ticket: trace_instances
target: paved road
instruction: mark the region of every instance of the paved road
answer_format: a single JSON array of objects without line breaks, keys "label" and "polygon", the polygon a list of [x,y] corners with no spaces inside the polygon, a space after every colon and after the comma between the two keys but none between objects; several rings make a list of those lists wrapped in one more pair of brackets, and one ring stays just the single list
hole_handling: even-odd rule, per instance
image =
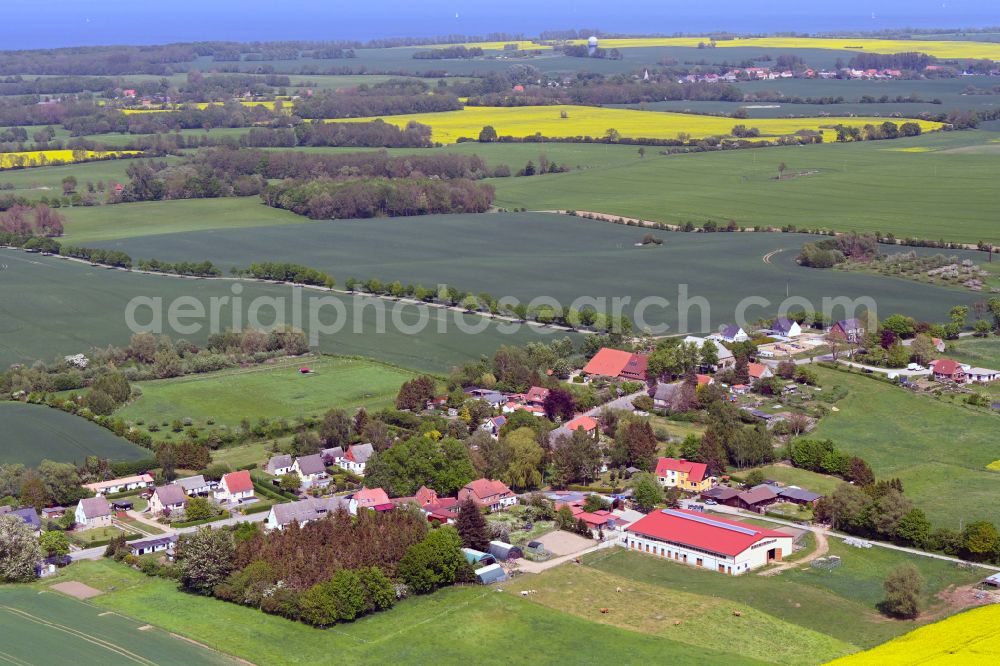
[{"label": "paved road", "polygon": [[[209,524],[212,528],[237,524],[243,522],[263,522],[266,518],[269,512],[261,512],[244,516],[242,515],[214,522]],[[99,559],[103,556],[106,546],[80,550],[70,553],[70,557],[73,561],[88,560],[95,560]],[[175,530],[167,530],[166,534],[156,536],[165,536],[168,534],[181,534],[192,533],[205,525],[186,527]]]},{"label": "paved road", "polygon": [[597,416],[606,408],[621,410],[634,411],[632,401],[639,396],[647,394],[645,389],[629,395],[623,396],[593,408],[585,413],[588,416]]}]

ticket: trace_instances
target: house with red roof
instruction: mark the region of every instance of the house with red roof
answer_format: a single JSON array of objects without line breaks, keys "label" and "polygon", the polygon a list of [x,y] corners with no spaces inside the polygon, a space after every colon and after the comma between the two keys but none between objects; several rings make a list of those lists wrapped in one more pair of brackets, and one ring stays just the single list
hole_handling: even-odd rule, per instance
[{"label": "house with red roof", "polygon": [[358,511],[362,509],[370,509],[378,511],[392,509],[394,505],[389,498],[386,492],[381,488],[364,488],[354,493],[350,500],[349,510],[352,515],[357,515]]},{"label": "house with red roof", "polygon": [[773,377],[773,373],[769,367],[765,365],[757,363],[748,363],[748,372],[751,382],[754,383],[762,379]]},{"label": "house with red roof", "polygon": [[706,464],[673,458],[661,457],[657,462],[655,474],[661,485],[666,488],[677,488],[681,490],[696,493],[704,492],[714,485],[714,478],[709,475]]},{"label": "house with red roof", "polygon": [[935,381],[949,382],[961,384],[966,382],[966,375],[964,367],[955,360],[945,358],[941,358],[933,361],[929,364]]},{"label": "house with red roof", "polygon": [[471,482],[459,490],[458,497],[459,504],[471,497],[477,506],[495,511],[504,509],[517,503],[517,496],[502,481],[482,478]]},{"label": "house with red roof", "polygon": [[459,506],[459,502],[457,498],[440,498],[436,502],[422,506],[421,509],[427,517],[428,521],[443,524],[453,524],[457,521]]},{"label": "house with red roof", "polygon": [[785,533],[719,517],[713,514],[677,509],[665,509],[655,511],[626,527],[620,545],[630,550],[644,553],[690,566],[708,569],[729,575],[739,575],[777,561],[792,553],[793,537]]},{"label": "house with red roof", "polygon": [[524,395],[523,399],[524,403],[541,407],[544,403],[549,394],[550,389],[536,386],[532,386]]},{"label": "house with red roof", "polygon": [[254,489],[252,480],[249,471],[242,470],[235,472],[229,473],[223,476],[215,492],[216,499],[225,502],[236,502],[254,497]]},{"label": "house with red roof", "polygon": [[592,434],[596,433],[599,424],[595,418],[587,415],[579,415],[565,423],[563,427],[570,432],[577,430],[582,430],[588,434]]},{"label": "house with red roof", "polygon": [[608,348],[601,348],[590,360],[582,370],[585,375],[622,379],[633,381],[646,381],[648,358],[644,355]]}]

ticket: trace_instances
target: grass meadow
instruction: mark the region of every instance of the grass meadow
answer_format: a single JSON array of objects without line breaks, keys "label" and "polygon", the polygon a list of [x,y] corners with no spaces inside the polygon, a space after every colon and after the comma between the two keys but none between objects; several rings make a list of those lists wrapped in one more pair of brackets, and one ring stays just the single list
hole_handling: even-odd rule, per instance
[{"label": "grass meadow", "polygon": [[[528,137],[538,133],[547,137],[602,137],[609,128],[613,128],[626,138],[674,139],[682,132],[694,138],[729,135],[736,124],[747,124],[731,118],[663,112],[645,112],[629,109],[565,105],[530,107],[469,107],[456,111],[388,116],[382,117],[385,121],[404,128],[412,120],[430,126],[435,142],[454,143],[460,138],[477,138],[483,126],[492,125],[500,136]],[[791,135],[802,129],[823,131],[826,140],[833,140],[837,133],[829,128],[839,124],[860,128],[868,124],[881,124],[886,119],[869,117],[844,118],[756,119],[753,124],[763,136]],[[940,129],[940,123],[918,120],[924,132]],[[337,119],[331,122],[368,122],[375,118]]]},{"label": "grass meadow", "polygon": [[[154,310],[161,313],[165,324],[169,304],[181,296],[198,298],[209,316],[214,298],[218,299],[215,321],[219,332],[233,327],[233,304],[242,305],[242,321],[250,324],[249,309],[257,297],[284,299],[286,317],[293,318],[294,290],[287,286],[243,281],[239,301],[233,302],[235,281],[187,279],[137,274],[10,250],[0,250],[0,302],[0,366],[86,352],[96,346],[127,345],[132,333],[125,320],[126,307],[133,298],[163,299],[135,310],[137,323],[151,324]],[[415,370],[443,373],[458,364],[490,354],[502,345],[522,345],[533,340],[552,340],[551,331],[526,326],[510,332],[482,319],[428,307],[409,305],[384,313],[384,329],[379,324],[378,308],[387,305],[381,300],[303,290],[303,327],[309,324],[308,298],[317,294],[331,299],[318,312],[319,321],[326,326],[342,325],[338,332],[319,335],[317,351],[348,356],[365,356]],[[184,337],[203,345],[211,331],[211,315],[195,331],[173,331],[173,337]],[[274,309],[261,300],[258,321],[262,327],[274,323]],[[258,257],[245,257],[246,262],[273,259],[270,252]],[[199,323],[184,319],[183,324]]]},{"label": "grass meadow", "polygon": [[[414,376],[412,372],[363,359],[323,357],[305,357],[279,361],[273,364],[135,384],[143,394],[115,414],[131,422],[142,420],[148,425],[190,418],[195,426],[206,426],[209,419],[217,425],[237,427],[244,418],[254,423],[258,418],[277,419],[313,415],[318,416],[333,407],[351,410],[360,407],[375,410],[392,404],[400,385]],[[158,433],[150,433],[155,437],[169,433],[169,429],[165,428]],[[307,365],[312,374],[303,374],[298,371]]]},{"label": "grass meadow", "polygon": [[[648,324],[668,323],[674,333],[680,325],[678,285],[687,285],[689,297],[702,296],[710,303],[708,324],[701,321],[702,309],[691,308],[687,331],[705,332],[733,319],[738,302],[750,295],[764,297],[771,305],[747,309],[749,319],[773,315],[787,294],[804,297],[820,308],[825,296],[872,296],[884,313],[902,312],[933,321],[942,320],[954,304],[972,302],[972,293],[857,272],[827,271],[799,267],[794,260],[800,247],[815,237],[782,233],[716,234],[657,232],[666,242],[660,246],[635,247],[647,230],[563,215],[521,213],[517,214],[449,215],[330,222],[133,238],[97,245],[127,251],[133,258],[152,257],[167,261],[210,259],[225,270],[254,261],[292,261],[326,270],[342,285],[350,277],[429,285],[445,283],[475,293],[487,291],[495,297],[512,296],[524,302],[541,295],[553,297],[566,306],[579,297],[605,298],[630,297],[623,310],[628,313],[643,296],[669,298],[670,306],[650,306],[643,315]],[[784,250],[765,263],[763,256],[776,250]]]},{"label": "grass meadow", "polygon": [[924,511],[934,525],[959,529],[964,524],[974,520],[1000,521],[1000,505],[996,501],[999,477],[985,466],[1000,458],[1000,442],[996,435],[1000,427],[1000,416],[928,396],[916,395],[904,389],[863,376],[816,367],[822,386],[843,386],[849,390],[847,397],[837,403],[838,411],[826,415],[808,437],[832,439],[839,449],[862,457],[870,463],[877,478],[900,477],[907,496]]},{"label": "grass meadow", "polygon": [[87,456],[96,456],[113,460],[135,460],[149,457],[149,452],[86,420],[61,411],[42,406],[11,402],[0,402],[0,422],[3,426],[3,433],[0,437],[0,462],[36,466],[44,459],[82,464]]},{"label": "grass meadow", "polygon": [[361,664],[412,663],[466,663],[487,661],[502,653],[509,660],[545,664],[647,663],[667,659],[673,664],[690,665],[709,663],[758,664],[765,662],[714,648],[686,643],[581,619],[521,598],[515,591],[496,592],[492,587],[475,586],[452,588],[402,601],[394,609],[323,631],[235,604],[179,592],[175,582],[148,577],[111,561],[76,563],[62,573],[61,579],[79,580],[106,592],[90,601],[94,606],[145,622],[260,665],[307,664],[325,662],[334,653],[342,663]]}]

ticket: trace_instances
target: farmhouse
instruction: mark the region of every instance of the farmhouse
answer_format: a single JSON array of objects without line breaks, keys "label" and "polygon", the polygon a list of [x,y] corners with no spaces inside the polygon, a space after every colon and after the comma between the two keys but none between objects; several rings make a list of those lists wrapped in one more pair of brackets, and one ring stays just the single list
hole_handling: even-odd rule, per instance
[{"label": "farmhouse", "polygon": [[653,512],[625,528],[625,533],[620,544],[630,550],[647,553],[688,565],[709,569],[730,575],[739,575],[781,559],[792,551],[792,537],[783,533],[692,511],[676,509],[666,509]]},{"label": "farmhouse", "polygon": [[265,467],[265,471],[272,476],[282,476],[287,474],[292,470],[293,460],[292,456],[287,454],[276,455],[271,457]]},{"label": "farmhouse", "polygon": [[458,497],[460,503],[471,497],[477,506],[488,508],[494,512],[516,504],[517,496],[501,481],[482,478],[471,482],[459,490]]},{"label": "farmhouse", "polygon": [[264,522],[265,530],[280,529],[296,521],[301,526],[313,521],[323,518],[339,509],[350,510],[350,501],[340,497],[331,498],[310,498],[293,502],[273,505]]},{"label": "farmhouse", "polygon": [[236,472],[228,473],[222,477],[219,486],[216,490],[216,498],[221,501],[231,502],[235,502],[254,497],[254,489],[252,480],[249,471],[243,470]]},{"label": "farmhouse", "polygon": [[655,474],[661,485],[666,488],[672,487],[691,492],[698,493],[709,489],[713,484],[713,478],[707,474],[707,465],[703,463],[698,463],[680,459],[662,457],[658,459]]},{"label": "farmhouse", "polygon": [[154,487],[154,482],[153,477],[148,473],[139,475],[86,484],[82,486],[98,495],[114,494],[137,489]]},{"label": "farmhouse", "polygon": [[177,479],[174,484],[180,486],[188,496],[201,496],[208,495],[211,490],[211,485],[205,479],[203,475],[196,475],[194,476]]},{"label": "farmhouse", "polygon": [[321,483],[328,478],[326,467],[322,455],[318,453],[312,455],[296,458],[292,466],[292,472],[296,473],[301,479],[302,485],[305,489]]},{"label": "farmhouse", "polygon": [[958,383],[958,384],[965,383],[967,379],[964,368],[960,363],[951,359],[943,358],[932,361],[930,365],[935,381]]},{"label": "farmhouse", "polygon": [[358,475],[363,475],[367,461],[374,451],[372,443],[367,444],[351,445],[341,459],[337,463],[339,467]]},{"label": "farmhouse", "polygon": [[149,500],[149,506],[150,510],[154,515],[164,513],[172,513],[178,511],[183,511],[186,507],[188,499],[182,487],[178,485],[171,484],[156,488]]},{"label": "farmhouse", "polygon": [[97,496],[92,498],[85,498],[80,500],[75,511],[75,521],[78,525],[88,528],[110,527],[112,523],[112,516],[111,507],[107,500],[102,496]]},{"label": "farmhouse", "polygon": [[587,364],[582,371],[585,375],[618,378],[633,381],[646,381],[648,358],[644,355],[608,348],[601,348]]},{"label": "farmhouse", "polygon": [[866,330],[863,324],[857,318],[852,318],[839,321],[833,324],[828,331],[832,336],[851,343],[859,343],[865,334]]}]

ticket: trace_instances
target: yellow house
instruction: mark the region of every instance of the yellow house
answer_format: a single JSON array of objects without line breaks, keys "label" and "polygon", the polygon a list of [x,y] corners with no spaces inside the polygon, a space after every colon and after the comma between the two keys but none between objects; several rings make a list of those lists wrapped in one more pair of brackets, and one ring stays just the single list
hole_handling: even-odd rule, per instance
[{"label": "yellow house", "polygon": [[675,487],[681,490],[694,493],[699,493],[711,488],[713,480],[707,473],[707,464],[694,462],[682,459],[668,458],[659,458],[656,467],[656,475],[661,485],[666,488]]}]

